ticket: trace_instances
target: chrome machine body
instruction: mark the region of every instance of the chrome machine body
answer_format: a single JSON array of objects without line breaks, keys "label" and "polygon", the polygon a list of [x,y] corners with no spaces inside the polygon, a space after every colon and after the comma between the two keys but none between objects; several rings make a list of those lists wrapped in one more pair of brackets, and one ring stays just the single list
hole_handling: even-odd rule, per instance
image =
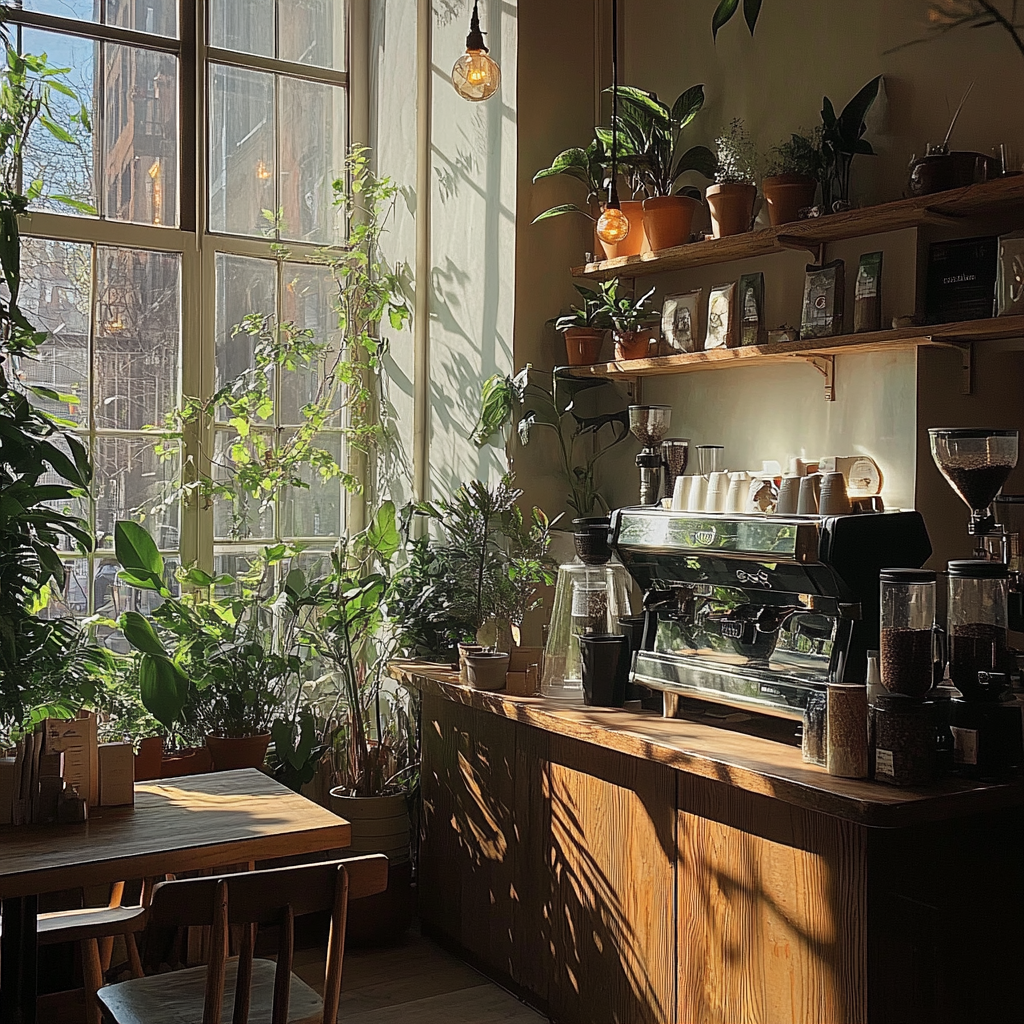
[{"label": "chrome machine body", "polygon": [[682,696],[800,721],[811,693],[825,691],[830,681],[864,681],[867,650],[878,647],[879,571],[884,567],[920,567],[932,552],[923,519],[918,512],[884,512],[830,517],[717,514],[636,507],[613,512],[612,539],[620,558],[644,592],[646,620],[642,648],[633,656],[632,677],[636,683],[665,693],[665,714],[674,716]]}]

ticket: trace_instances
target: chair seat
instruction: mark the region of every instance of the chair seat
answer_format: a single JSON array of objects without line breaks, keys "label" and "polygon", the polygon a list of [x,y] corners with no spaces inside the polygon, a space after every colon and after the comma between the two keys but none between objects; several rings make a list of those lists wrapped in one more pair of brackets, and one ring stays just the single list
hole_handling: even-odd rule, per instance
[{"label": "chair seat", "polygon": [[39,914],[37,921],[37,935],[39,945],[51,945],[59,943],[102,938],[140,931],[145,927],[147,910],[138,906],[89,908]]},{"label": "chair seat", "polygon": [[[100,989],[97,995],[109,1016],[119,1024],[200,1024],[203,1014],[207,968],[203,966],[123,982]],[[249,1024],[321,1024],[322,1002],[316,992],[292,973],[287,1022],[272,1020],[274,980],[276,971],[276,962],[256,958],[253,963]],[[226,963],[222,1021],[232,1020],[238,958],[233,956]]]}]

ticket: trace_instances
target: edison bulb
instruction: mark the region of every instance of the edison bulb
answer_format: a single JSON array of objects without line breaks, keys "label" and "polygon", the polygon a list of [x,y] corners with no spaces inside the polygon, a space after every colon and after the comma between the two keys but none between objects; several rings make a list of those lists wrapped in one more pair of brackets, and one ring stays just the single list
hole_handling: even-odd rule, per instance
[{"label": "edison bulb", "polygon": [[597,223],[597,234],[600,240],[609,244],[616,244],[625,240],[629,233],[630,227],[628,217],[618,207],[606,207]]},{"label": "edison bulb", "polygon": [[465,54],[456,61],[452,73],[453,86],[464,99],[474,102],[484,101],[491,97],[499,88],[501,75],[499,66],[482,50],[468,49]]}]

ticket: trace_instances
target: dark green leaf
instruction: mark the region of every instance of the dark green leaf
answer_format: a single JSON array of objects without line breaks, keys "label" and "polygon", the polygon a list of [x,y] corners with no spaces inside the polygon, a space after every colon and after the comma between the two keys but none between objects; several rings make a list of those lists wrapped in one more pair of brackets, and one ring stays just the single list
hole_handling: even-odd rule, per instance
[{"label": "dark green leaf", "polygon": [[166,657],[145,654],[140,660],[139,669],[140,694],[143,704],[152,715],[168,729],[174,729],[183,708],[188,690],[188,681],[181,669]]},{"label": "dark green leaf", "polygon": [[731,19],[738,9],[739,0],[721,0],[714,13],[712,23],[713,36],[716,40],[718,31]]},{"label": "dark green leaf", "polygon": [[134,648],[144,654],[167,657],[166,650],[147,619],[138,612],[130,611],[123,613],[119,620],[119,625],[125,637]]},{"label": "dark green leaf", "polygon": [[753,36],[762,4],[762,0],[744,0],[744,16],[751,35]]},{"label": "dark green leaf", "polygon": [[672,123],[679,129],[686,127],[703,107],[705,101],[704,84],[698,84],[687,89],[678,97],[673,106],[671,114]]},{"label": "dark green leaf", "polygon": [[698,172],[704,177],[709,179],[713,178],[718,166],[718,161],[716,156],[711,150],[704,146],[694,146],[684,152],[680,157],[673,170],[672,177],[673,182],[682,174],[690,170]]},{"label": "dark green leaf", "polygon": [[580,207],[574,204],[562,204],[551,208],[538,215],[532,222],[535,224],[548,219],[570,213],[578,213],[587,217],[592,220],[591,215]]},{"label": "dark green leaf", "polygon": [[141,578],[155,575],[162,579],[164,568],[163,560],[155,543],[143,526],[132,521],[118,521],[115,526],[115,553],[119,563],[125,570]]}]

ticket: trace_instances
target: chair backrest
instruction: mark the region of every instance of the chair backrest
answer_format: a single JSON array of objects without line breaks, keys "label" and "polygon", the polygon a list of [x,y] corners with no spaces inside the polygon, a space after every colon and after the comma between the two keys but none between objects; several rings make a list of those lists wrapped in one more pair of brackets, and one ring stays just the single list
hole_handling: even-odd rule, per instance
[{"label": "chair backrest", "polygon": [[274,990],[274,1020],[287,1021],[294,942],[293,918],[329,910],[332,915],[325,976],[323,1021],[334,1023],[337,1014],[348,900],[372,895],[386,890],[388,863],[386,856],[378,854],[328,862],[227,875],[158,883],[153,892],[150,920],[159,927],[211,926],[210,956],[207,971],[203,1024],[221,1024],[229,925],[243,925],[232,1024],[246,1024],[248,1017],[253,955],[257,927],[261,925],[280,925],[278,956]]}]

